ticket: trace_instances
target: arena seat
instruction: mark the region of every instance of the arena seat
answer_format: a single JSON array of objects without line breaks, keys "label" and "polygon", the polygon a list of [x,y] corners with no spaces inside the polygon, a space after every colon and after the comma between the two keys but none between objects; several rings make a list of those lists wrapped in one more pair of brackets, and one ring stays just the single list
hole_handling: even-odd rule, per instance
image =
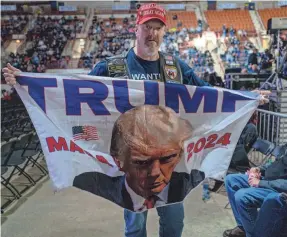
[{"label": "arena seat", "polygon": [[[46,176],[48,172],[45,167],[38,162],[39,160],[43,158],[43,153],[39,139],[35,131],[31,120],[22,102],[17,94],[13,93],[10,101],[1,100],[1,111],[2,115],[1,120],[1,183],[5,188],[9,190],[13,197],[12,199],[4,194],[0,194],[6,201],[1,204],[1,212],[15,200],[20,198],[25,191],[36,184],[36,182]],[[36,180],[34,179],[35,175],[28,173],[28,165],[31,167],[36,166],[42,174],[36,175]],[[23,182],[22,178],[16,182],[14,182],[14,178],[19,176],[22,175],[30,182]],[[25,190],[20,186],[26,186]]]},{"label": "arena seat", "polygon": [[244,30],[248,32],[255,32],[255,28],[251,18],[249,14],[248,10],[236,10],[230,9],[232,10],[209,10],[204,12],[205,16],[206,16],[207,22],[210,27],[211,30],[214,31],[218,32],[222,31],[222,28],[223,24],[226,24],[226,27],[230,27],[232,25],[234,29],[239,30],[239,29]]},{"label": "arena seat", "polygon": [[[106,27],[106,22],[109,22],[109,19],[103,19],[103,23],[105,31],[105,33],[109,33],[112,32],[111,24],[109,27]],[[118,25],[123,25],[123,19],[125,18],[115,18],[115,21],[114,22]]]},{"label": "arena seat", "polygon": [[[21,34],[26,27],[28,23],[29,20],[27,16],[22,15],[16,16],[14,15],[10,16],[6,15],[2,15],[1,22],[1,43],[5,44],[5,41],[11,40],[13,34]],[[7,44],[3,47],[6,48]]]},{"label": "arena seat", "polygon": [[[186,11],[172,11],[167,13],[167,27],[170,28],[181,28],[183,27],[188,28],[192,28],[190,27],[196,28],[197,26],[197,19],[195,13],[196,12]],[[180,22],[182,23],[182,27],[177,27],[178,22]],[[176,15],[177,15],[177,20],[173,20],[173,16]]]},{"label": "arena seat", "polygon": [[266,9],[258,10],[258,12],[261,18],[262,22],[264,25],[265,29],[267,29],[267,22],[270,18],[279,17],[287,17],[287,7],[284,7],[280,8]]}]

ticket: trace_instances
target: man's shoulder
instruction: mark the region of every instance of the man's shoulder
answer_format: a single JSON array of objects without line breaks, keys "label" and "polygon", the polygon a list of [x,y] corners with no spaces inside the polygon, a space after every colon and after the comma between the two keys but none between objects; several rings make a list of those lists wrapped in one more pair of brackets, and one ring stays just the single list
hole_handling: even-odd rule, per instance
[{"label": "man's shoulder", "polygon": [[[113,72],[116,71],[120,71],[122,67],[123,68],[124,68],[126,63],[125,60],[127,58],[127,54],[125,51],[125,53],[114,56],[108,57],[101,61],[97,63],[89,74],[89,75],[100,76],[104,76],[108,77],[109,76],[113,77],[115,76]],[[112,64],[115,67],[111,67]]]},{"label": "man's shoulder", "polygon": [[178,57],[168,53],[161,52],[162,57],[164,57],[168,62],[170,58],[170,60],[172,60],[177,63],[180,68],[182,72],[183,73],[187,72],[186,71],[191,69],[188,65],[187,63],[186,63]]},{"label": "man's shoulder", "polygon": [[173,172],[172,175],[172,180],[184,180],[197,184],[201,182],[205,177],[205,176],[204,172],[201,171],[196,169],[192,169],[190,173],[182,172]]},{"label": "man's shoulder", "polygon": [[160,52],[160,53],[164,58],[168,59],[172,59],[178,62],[179,62],[180,66],[185,65],[183,64],[188,65],[178,57],[173,55],[169,53],[164,52]]},{"label": "man's shoulder", "polygon": [[120,181],[124,178],[124,176],[120,176],[112,177],[102,173],[98,172],[85,172],[78,175],[74,178],[73,186],[79,187],[80,188],[83,186],[90,186],[91,184],[96,185],[105,185],[113,183],[116,183]]},{"label": "man's shoulder", "polygon": [[106,60],[101,60],[103,61],[100,61],[96,64],[95,65],[89,74],[89,75],[98,76],[108,76],[107,64]]},{"label": "man's shoulder", "polygon": [[188,65],[188,64],[183,61],[183,60],[178,57],[168,53],[160,53],[164,56],[163,57],[167,58],[171,58],[178,63],[178,64],[183,72],[189,69],[191,69]]},{"label": "man's shoulder", "polygon": [[168,202],[171,203],[182,201],[191,190],[196,187],[205,179],[205,175],[204,172],[194,169],[189,173],[183,172],[173,172],[172,175],[170,182],[168,198]]},{"label": "man's shoulder", "polygon": [[188,70],[192,70],[192,68],[185,62],[181,59],[177,57],[178,62],[183,71]]},{"label": "man's shoulder", "polygon": [[120,176],[112,177],[102,173],[96,172],[86,172],[79,175],[74,178],[73,186],[82,190],[92,193],[96,195],[104,198],[113,202],[114,203],[126,208],[132,209],[132,203],[129,196],[126,193],[124,184],[125,176]]}]

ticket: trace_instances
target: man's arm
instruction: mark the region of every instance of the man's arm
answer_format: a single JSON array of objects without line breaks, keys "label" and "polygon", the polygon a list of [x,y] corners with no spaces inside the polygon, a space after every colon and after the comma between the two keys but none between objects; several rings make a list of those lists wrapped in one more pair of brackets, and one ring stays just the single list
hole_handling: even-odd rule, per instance
[{"label": "man's arm", "polygon": [[99,61],[101,62],[97,63],[88,75],[99,76],[103,76],[108,77],[108,74],[106,61]]},{"label": "man's arm", "polygon": [[279,192],[285,192],[286,194],[287,190],[287,180],[285,179],[277,179],[275,180],[270,180],[272,181],[264,180],[260,180],[258,187],[263,188],[271,189],[275,190]]},{"label": "man's arm", "polygon": [[189,85],[200,86],[211,86],[210,84],[197,77],[197,76],[194,72],[192,68],[185,63],[185,62],[178,58],[179,64],[181,68],[183,79],[183,84]]},{"label": "man's arm", "polygon": [[266,163],[258,167],[260,169],[260,173],[264,176],[265,176],[265,173],[266,169],[273,163],[267,162]]}]

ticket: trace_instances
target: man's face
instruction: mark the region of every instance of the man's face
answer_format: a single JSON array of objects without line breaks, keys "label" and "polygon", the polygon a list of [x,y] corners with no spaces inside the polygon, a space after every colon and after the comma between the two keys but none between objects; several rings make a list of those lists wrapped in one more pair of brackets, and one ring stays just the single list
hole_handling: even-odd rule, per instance
[{"label": "man's face", "polygon": [[172,173],[174,169],[180,160],[180,156],[181,148],[177,145],[167,145],[169,146],[148,149],[145,151],[130,150],[130,158],[124,163],[123,170],[126,174],[126,178],[129,185],[137,194],[146,198],[153,195],[160,193],[166,186],[169,182],[171,178]]},{"label": "man's face", "polygon": [[148,21],[143,24],[137,26],[136,37],[137,35],[137,43],[139,48],[144,51],[144,53],[150,56],[154,55],[154,54],[158,53],[159,48],[163,40],[163,37],[165,33],[165,26],[161,21],[157,20],[151,20],[149,21]]}]

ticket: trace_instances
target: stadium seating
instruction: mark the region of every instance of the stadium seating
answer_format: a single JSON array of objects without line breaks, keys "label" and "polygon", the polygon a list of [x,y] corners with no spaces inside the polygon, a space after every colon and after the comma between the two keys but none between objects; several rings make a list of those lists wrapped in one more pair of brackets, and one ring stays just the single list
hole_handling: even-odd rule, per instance
[{"label": "stadium seating", "polygon": [[21,15],[19,16],[3,16],[1,19],[1,43],[5,44],[5,41],[11,38],[12,34],[21,34],[26,27],[28,23],[29,20],[27,16]]},{"label": "stadium seating", "polygon": [[[222,60],[224,63],[224,67],[227,68],[243,68],[247,66],[248,64],[248,57],[250,53],[250,47],[255,47],[252,43],[247,40],[243,41],[239,41],[238,38],[234,38],[238,40],[236,44],[234,44],[234,40],[232,38],[228,38],[226,41],[226,45],[227,49],[224,54],[225,55],[220,55]],[[231,50],[231,47],[233,47],[233,50]]]},{"label": "stadium seating", "polygon": [[257,10],[261,18],[262,22],[263,23],[265,28],[267,29],[267,22],[270,18],[279,17],[287,17],[287,7],[281,7],[283,8],[266,9]]},{"label": "stadium seating", "polygon": [[[23,192],[36,184],[36,180],[28,173],[27,168],[36,166],[41,172],[40,178],[45,177],[48,173],[46,169],[39,161],[43,157],[43,153],[41,147],[39,139],[28,114],[22,102],[17,94],[14,92],[11,96],[11,100],[8,101],[1,99],[1,114],[2,112],[1,121],[1,184],[12,194],[12,198],[9,196],[5,196],[6,202],[2,202],[1,211],[3,212],[8,205],[15,200],[21,198]],[[27,187],[23,190],[19,190],[16,185],[13,184],[15,178],[23,175],[30,183],[20,183]]]},{"label": "stadium seating", "polygon": [[[169,29],[172,28],[179,28],[177,29],[186,28],[196,28],[197,26],[197,19],[195,13],[196,12],[188,11],[175,11],[173,12],[168,12],[167,15],[167,26]],[[178,22],[182,22],[182,26],[180,27],[177,26]],[[177,20],[173,20],[173,16],[175,15],[177,16]]]},{"label": "stadium seating", "polygon": [[229,10],[209,10],[204,12],[205,15],[209,26],[212,31],[221,32],[223,24],[226,24],[226,27],[230,27],[232,25],[234,29],[239,30],[239,29],[243,30],[243,29],[247,31],[248,32],[255,32],[255,30],[254,25],[250,16],[248,10],[235,10],[231,9]]}]

